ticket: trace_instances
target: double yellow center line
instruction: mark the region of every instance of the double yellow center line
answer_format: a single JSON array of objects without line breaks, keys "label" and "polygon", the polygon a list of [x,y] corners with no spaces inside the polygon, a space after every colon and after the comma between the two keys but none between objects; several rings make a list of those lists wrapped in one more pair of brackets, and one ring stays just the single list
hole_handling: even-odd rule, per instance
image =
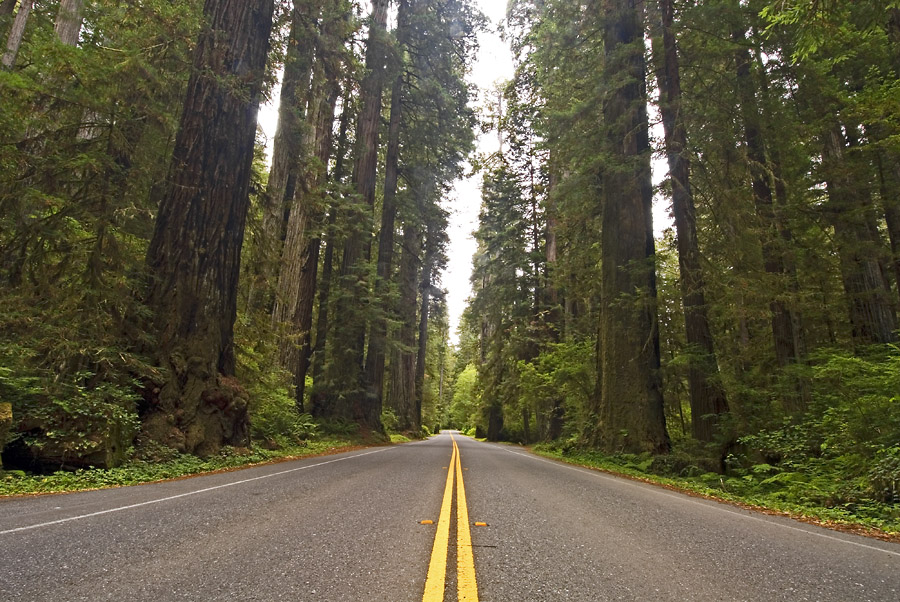
[{"label": "double yellow center line", "polygon": [[432,552],[423,600],[423,602],[443,602],[444,595],[449,544],[451,509],[453,494],[454,474],[456,478],[457,520],[457,586],[458,600],[478,602],[478,596],[468,512],[466,501],[459,450],[457,443],[451,434],[453,450]]}]

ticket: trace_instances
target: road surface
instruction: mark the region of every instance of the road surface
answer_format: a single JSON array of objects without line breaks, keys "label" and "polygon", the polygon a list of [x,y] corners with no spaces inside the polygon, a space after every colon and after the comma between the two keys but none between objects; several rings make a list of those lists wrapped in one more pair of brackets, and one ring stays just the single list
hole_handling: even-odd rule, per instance
[{"label": "road surface", "polygon": [[528,601],[574,600],[759,601],[900,601],[900,546],[827,530],[778,517],[771,517],[536,457],[516,447],[483,443],[445,432],[429,440],[138,487],[0,501],[0,600],[179,600],[410,601],[437,600]]}]

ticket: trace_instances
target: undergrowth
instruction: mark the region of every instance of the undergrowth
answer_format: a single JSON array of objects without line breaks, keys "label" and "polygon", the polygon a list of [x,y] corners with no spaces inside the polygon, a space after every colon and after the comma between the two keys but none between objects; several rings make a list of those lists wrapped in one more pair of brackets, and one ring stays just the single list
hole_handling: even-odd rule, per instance
[{"label": "undergrowth", "polygon": [[223,448],[219,454],[206,458],[173,452],[168,454],[155,453],[153,458],[136,458],[117,468],[103,469],[95,468],[72,471],[60,471],[45,475],[28,474],[22,471],[0,471],[0,496],[75,491],[134,485],[241,467],[283,459],[304,457],[334,453],[350,447],[371,444],[358,437],[336,436],[322,436],[297,445],[271,450],[262,447],[244,448]]},{"label": "undergrowth", "polygon": [[[786,471],[767,464],[757,464],[745,470],[730,471],[726,474],[705,471],[694,464],[680,468],[676,474],[672,470],[673,463],[665,457],[654,457],[649,454],[627,454],[605,455],[597,451],[580,449],[558,444],[542,444],[535,446],[534,451],[544,456],[613,473],[632,477],[717,499],[764,508],[822,522],[861,526],[879,530],[889,534],[900,534],[900,505],[883,501],[871,487],[857,482],[847,482],[820,475]],[[839,497],[835,492],[844,488],[843,494],[855,493],[853,497]]]}]

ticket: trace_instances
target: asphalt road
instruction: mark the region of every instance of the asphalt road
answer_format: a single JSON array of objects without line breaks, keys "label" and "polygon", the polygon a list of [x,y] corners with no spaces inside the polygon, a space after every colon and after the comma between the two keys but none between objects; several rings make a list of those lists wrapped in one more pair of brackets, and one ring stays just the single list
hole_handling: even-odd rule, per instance
[{"label": "asphalt road", "polygon": [[[424,519],[439,523],[451,466],[452,441],[448,433],[428,441],[279,464],[173,482],[120,489],[0,501],[0,600],[236,600],[389,601],[422,600],[438,525],[420,525]],[[539,458],[514,447],[481,443],[456,435],[469,517],[478,595],[482,601],[609,600],[900,601],[900,546],[840,533],[781,518],[766,516]],[[454,502],[446,574],[446,600],[456,600],[456,514],[459,504]]]}]

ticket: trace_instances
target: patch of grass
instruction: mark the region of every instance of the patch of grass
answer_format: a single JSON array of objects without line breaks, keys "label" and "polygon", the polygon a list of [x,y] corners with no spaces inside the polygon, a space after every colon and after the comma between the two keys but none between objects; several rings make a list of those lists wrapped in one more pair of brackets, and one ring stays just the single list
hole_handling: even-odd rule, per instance
[{"label": "patch of grass", "polygon": [[395,434],[390,434],[390,439],[391,443],[406,443],[411,441],[411,439],[401,434],[393,433]]},{"label": "patch of grass", "polygon": [[[805,503],[802,496],[797,495],[794,479],[783,477],[779,480],[769,476],[763,465],[757,466],[759,475],[737,477],[699,470],[686,472],[677,476],[653,473],[653,458],[649,455],[607,455],[591,450],[560,449],[552,445],[540,444],[531,449],[539,455],[658,485],[689,494],[759,510],[764,512],[789,516],[799,520],[841,530],[854,532],[894,541],[900,541],[900,507],[874,500],[850,504],[827,506]],[[784,475],[794,473],[778,473]]]},{"label": "patch of grass", "polygon": [[219,471],[226,471],[265,463],[338,453],[352,449],[372,445],[372,441],[366,441],[358,437],[338,436],[321,436],[298,445],[272,450],[255,447],[251,449],[225,447],[218,455],[207,458],[184,454],[172,454],[162,461],[135,459],[120,467],[109,469],[82,469],[74,471],[61,471],[45,475],[30,474],[22,471],[0,471],[0,496],[53,493],[135,485]]}]

